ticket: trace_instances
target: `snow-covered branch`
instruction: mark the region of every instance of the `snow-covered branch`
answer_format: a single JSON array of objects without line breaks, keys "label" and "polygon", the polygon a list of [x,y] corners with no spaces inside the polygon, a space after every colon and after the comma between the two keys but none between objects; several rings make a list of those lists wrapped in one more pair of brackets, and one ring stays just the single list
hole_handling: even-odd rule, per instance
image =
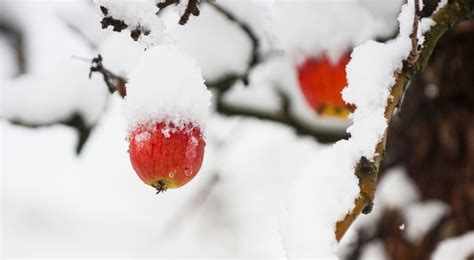
[{"label": "snow-covered branch", "polygon": [[[429,19],[423,20],[427,22],[427,26],[423,28],[423,22],[421,30],[425,29],[423,33],[423,44],[419,51],[418,57],[415,63],[411,65],[408,61],[408,57],[400,71],[394,71],[395,75],[395,80],[390,89],[390,93],[384,113],[388,125],[390,122],[395,108],[400,105],[404,91],[413,75],[422,70],[426,64],[439,38],[450,28],[458,22],[469,18],[472,14],[472,5],[470,0],[458,0],[447,3],[443,6],[439,6],[430,18],[435,23],[429,28]],[[358,197],[355,201],[355,205],[352,211],[342,220],[337,223],[336,232],[337,241],[341,239],[350,226],[360,213],[369,213],[372,206],[379,167],[385,153],[386,139],[385,133],[377,144],[372,158],[362,157],[356,167],[355,173],[359,180],[360,193]],[[414,25],[419,24],[415,21]]]},{"label": "snow-covered branch", "polygon": [[162,21],[157,15],[163,9],[171,5],[176,5],[180,14],[179,24],[183,25],[187,23],[191,15],[197,16],[200,14],[199,7],[199,0],[169,0],[157,1],[157,3],[153,0],[144,0],[129,2],[125,2],[105,0],[94,0],[99,7],[103,15],[101,22],[102,28],[105,29],[111,26],[113,31],[120,32],[126,29],[130,31],[130,37],[136,41],[140,40],[148,47],[157,43],[163,42],[165,37],[164,28]]}]

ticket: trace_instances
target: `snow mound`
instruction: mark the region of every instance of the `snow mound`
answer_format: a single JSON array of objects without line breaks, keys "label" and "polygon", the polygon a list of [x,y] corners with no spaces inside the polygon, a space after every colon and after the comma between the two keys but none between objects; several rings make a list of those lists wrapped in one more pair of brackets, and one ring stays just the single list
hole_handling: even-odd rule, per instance
[{"label": "snow mound", "polygon": [[171,123],[178,128],[190,123],[203,129],[208,115],[208,111],[210,104],[211,93],[207,90],[199,68],[193,59],[180,53],[175,47],[164,45],[155,47],[144,53],[137,65],[129,74],[127,86],[127,94],[125,102],[125,115],[129,123],[129,130],[133,130],[136,125],[153,121],[155,122],[160,121]]},{"label": "snow mound", "polygon": [[449,213],[449,206],[444,203],[440,201],[426,201],[428,202],[417,203],[409,205],[408,207],[404,209],[403,214],[405,220],[407,224],[407,228],[405,234],[405,236],[409,242],[410,241],[415,244],[420,242],[427,233],[440,221],[442,217]]},{"label": "snow mound", "polygon": [[390,209],[400,209],[418,200],[420,196],[418,189],[413,181],[407,174],[405,169],[401,167],[396,167],[388,170],[378,184],[377,188],[376,197],[378,202],[376,207],[386,207]]},{"label": "snow mound", "polygon": [[432,260],[456,259],[467,259],[468,256],[472,256],[474,252],[474,231],[471,231],[461,236],[448,239],[441,242],[437,247],[435,251],[432,256]]}]

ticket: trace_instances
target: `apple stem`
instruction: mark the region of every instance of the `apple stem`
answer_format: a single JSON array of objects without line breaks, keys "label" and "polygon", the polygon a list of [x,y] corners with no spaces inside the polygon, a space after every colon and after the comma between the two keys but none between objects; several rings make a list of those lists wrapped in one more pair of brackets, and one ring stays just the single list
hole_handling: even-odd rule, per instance
[{"label": "apple stem", "polygon": [[165,181],[161,180],[159,180],[154,187],[155,187],[157,191],[156,194],[158,194],[166,191],[167,189],[167,187]]}]

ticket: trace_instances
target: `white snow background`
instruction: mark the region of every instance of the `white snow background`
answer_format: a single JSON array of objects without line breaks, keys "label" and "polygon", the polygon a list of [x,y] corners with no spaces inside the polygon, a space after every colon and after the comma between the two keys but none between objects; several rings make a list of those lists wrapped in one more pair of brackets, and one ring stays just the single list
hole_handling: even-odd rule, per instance
[{"label": "white snow background", "polygon": [[[408,33],[413,17],[412,5],[400,16],[401,36],[387,44],[369,42],[353,52],[354,61],[348,66],[349,88],[344,91],[345,98],[359,108],[352,117],[356,122],[349,130],[355,138],[330,146],[320,144],[311,138],[298,136],[291,128],[275,123],[248,118],[226,117],[217,114],[211,104],[206,126],[207,146],[203,165],[196,178],[182,188],[155,195],[153,189],[143,184],[133,171],[127,153],[127,122],[122,101],[117,95],[110,96],[99,74],[87,79],[89,64],[70,58],[74,56],[89,57],[101,53],[108,68],[124,77],[136,67],[145,49],[162,43],[176,45],[178,50],[196,60],[205,80],[212,81],[231,73],[246,72],[251,50],[249,39],[241,29],[208,6],[202,6],[200,17],[192,17],[186,26],[177,26],[178,14],[172,11],[166,12],[158,19],[145,8],[151,2],[146,0],[127,2],[125,7],[116,2],[116,12],[129,22],[137,22],[155,30],[150,36],[134,43],[126,32],[120,34],[100,29],[101,12],[89,1],[0,1],[0,18],[13,22],[26,35],[27,73],[17,77],[12,47],[0,36],[0,92],[2,257],[141,257],[150,256],[173,257],[283,257],[316,256],[330,258],[343,254],[344,246],[335,247],[334,223],[346,214],[358,192],[357,180],[353,173],[355,163],[361,155],[369,156],[386,127],[381,113],[391,80],[387,75],[400,66],[399,62],[409,51]],[[299,91],[295,68],[304,57],[321,55],[324,51],[334,58],[349,49],[372,39],[389,35],[396,31],[401,1],[366,1],[362,0],[330,1],[222,1],[222,5],[255,30],[262,44],[261,52],[272,57],[251,72],[249,87],[236,86],[225,98],[229,102],[273,110],[278,107],[278,90],[290,95],[293,114],[308,124],[343,132],[349,121],[318,118],[305,103]],[[32,129],[10,124],[7,119],[19,119],[30,124],[45,124],[65,119],[75,111],[83,115],[87,124],[95,126],[81,154],[75,155],[76,133],[72,128],[60,125]],[[401,202],[391,201],[380,187],[378,191],[385,204],[405,204],[417,197],[415,189]],[[193,99],[170,95],[179,108],[192,109]],[[379,69],[379,77],[366,82],[363,71],[368,68]],[[376,243],[366,251],[366,256],[383,255],[383,248]],[[405,218],[423,215],[414,205]],[[150,76],[149,82],[142,80],[140,84],[167,84]],[[404,183],[400,173],[391,183]],[[416,228],[407,236],[417,239]],[[387,184],[385,193],[395,186]],[[141,15],[136,18],[135,6]],[[375,55],[379,60],[366,58]]]}]

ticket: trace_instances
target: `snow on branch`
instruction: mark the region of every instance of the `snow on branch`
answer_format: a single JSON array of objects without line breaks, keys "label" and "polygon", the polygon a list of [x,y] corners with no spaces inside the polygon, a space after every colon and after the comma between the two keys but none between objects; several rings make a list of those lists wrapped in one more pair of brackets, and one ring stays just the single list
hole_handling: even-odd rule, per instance
[{"label": "snow on branch", "polygon": [[[410,54],[402,60],[402,66],[396,66],[392,73],[395,75],[388,89],[386,101],[383,112],[385,122],[385,126],[383,132],[379,132],[379,137],[372,153],[368,157],[362,156],[357,164],[355,168],[355,174],[359,179],[360,192],[358,197],[356,198],[354,208],[341,220],[336,224],[336,236],[337,240],[341,239],[350,226],[360,213],[369,213],[372,206],[379,167],[385,153],[386,139],[386,128],[389,124],[393,113],[396,107],[400,105],[404,91],[413,75],[422,70],[425,66],[439,38],[450,28],[458,22],[468,18],[472,15],[473,7],[470,0],[456,0],[439,6],[430,18],[425,18],[418,22],[419,16],[419,10],[415,5],[412,32],[409,36],[411,40],[411,50],[406,54]],[[359,128],[355,124],[362,121],[357,119],[361,114],[360,111],[364,107],[359,104],[355,91],[357,91],[354,87],[354,79],[361,76],[354,75],[361,72],[363,78],[364,72],[358,71],[355,73],[355,67],[364,67],[363,64],[357,64],[361,59],[358,55],[365,51],[365,56],[379,56],[377,50],[380,46],[370,41],[369,43],[357,48],[352,60],[348,66],[349,88],[342,92],[348,102],[356,101],[357,105],[357,109],[353,116],[355,123],[350,131],[353,136],[361,135],[357,131],[370,129]],[[401,27],[398,40],[402,39],[403,35],[405,29]],[[360,84],[368,84],[366,79],[361,79]],[[367,93],[360,93],[361,95],[376,94],[372,92]],[[364,75],[372,78],[377,75]],[[417,30],[419,25],[421,28],[421,32]],[[418,50],[418,44],[423,44]],[[373,70],[367,73],[372,74]]]},{"label": "snow on branch", "polygon": [[95,4],[99,7],[104,17],[101,22],[102,28],[112,27],[113,31],[120,32],[126,29],[130,31],[130,37],[134,40],[143,42],[147,47],[164,42],[164,26],[162,21],[157,15],[159,11],[171,5],[177,5],[180,16],[179,24],[183,25],[187,23],[191,15],[198,16],[200,12],[199,9],[199,0],[158,0],[157,4],[154,0],[121,1],[105,0],[94,0]]}]

